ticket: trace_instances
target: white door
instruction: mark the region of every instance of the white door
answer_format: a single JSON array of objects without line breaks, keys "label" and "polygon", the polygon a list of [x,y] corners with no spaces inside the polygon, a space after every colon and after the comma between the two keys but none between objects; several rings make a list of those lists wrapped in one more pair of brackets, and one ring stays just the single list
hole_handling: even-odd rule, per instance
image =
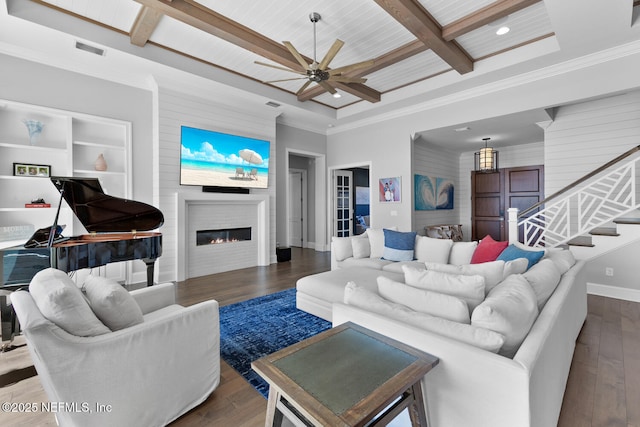
[{"label": "white door", "polygon": [[333,236],[342,237],[347,237],[351,235],[353,217],[352,204],[353,174],[351,171],[339,170],[335,170],[333,180],[333,201],[334,205],[333,214]]},{"label": "white door", "polygon": [[303,216],[303,205],[304,201],[303,194],[303,186],[304,182],[303,177],[303,173],[299,171],[289,171],[289,190],[288,194],[289,202],[289,210],[288,214],[289,222],[289,239],[288,246],[303,247],[303,227],[304,223]]}]

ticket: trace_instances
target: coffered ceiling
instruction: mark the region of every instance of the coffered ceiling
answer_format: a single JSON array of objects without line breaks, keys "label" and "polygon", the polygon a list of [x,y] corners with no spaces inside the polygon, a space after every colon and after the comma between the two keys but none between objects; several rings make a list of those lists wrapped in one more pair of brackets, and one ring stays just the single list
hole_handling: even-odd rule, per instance
[{"label": "coffered ceiling", "polygon": [[[476,61],[552,36],[554,32],[543,2],[539,0],[362,0],[358,1],[326,0],[321,2],[294,0],[261,1],[249,0],[222,1],[218,0],[44,0],[40,2],[77,17],[112,30],[130,38],[131,43],[144,49],[148,43],[261,82],[267,82],[300,77],[284,70],[257,65],[255,60],[300,71],[301,65],[282,42],[289,41],[311,63],[314,52],[313,25],[308,16],[312,11],[322,16],[316,26],[318,63],[337,38],[345,43],[330,64],[331,69],[372,59],[372,65],[347,73],[349,77],[364,77],[367,83],[332,83],[342,97],[336,99],[320,85],[313,83],[297,97],[299,101],[313,100],[337,109],[358,102],[378,102],[384,93],[451,71],[461,74],[473,72]],[[302,85],[303,80],[266,83],[295,94]],[[512,30],[501,36],[495,35],[499,25],[508,25]]]},{"label": "coffered ceiling", "polygon": [[[281,121],[294,117],[319,129],[344,125],[402,111],[447,97],[469,96],[469,90],[489,85],[640,40],[640,0],[327,0],[319,1],[297,0],[0,0],[0,52],[105,78],[143,86],[152,66],[155,80],[214,95],[252,99],[264,107],[265,100],[277,103]],[[314,58],[314,27],[308,16],[312,11],[322,15],[317,24],[316,55],[319,63],[338,38],[345,43],[328,66],[333,69],[364,61],[373,61],[365,67],[346,72],[343,76],[366,78],[364,83],[333,83],[341,97],[335,99],[325,88],[313,82],[301,93],[297,93],[305,80],[270,82],[301,76],[277,67],[303,71],[301,64],[283,42],[290,42],[309,64]],[[75,50],[77,41],[105,51],[102,58]],[[499,36],[495,31],[505,24],[511,31]],[[526,120],[540,120],[542,109]],[[441,136],[453,146],[456,137]],[[274,67],[256,65],[256,60]],[[493,120],[495,127],[507,126]]]}]

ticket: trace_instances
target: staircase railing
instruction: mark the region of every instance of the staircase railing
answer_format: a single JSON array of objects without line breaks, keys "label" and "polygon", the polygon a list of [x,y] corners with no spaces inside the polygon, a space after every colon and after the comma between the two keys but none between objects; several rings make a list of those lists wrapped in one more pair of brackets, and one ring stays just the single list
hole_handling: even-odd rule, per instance
[{"label": "staircase railing", "polygon": [[565,243],[640,207],[636,190],[640,161],[640,146],[636,146],[586,175],[540,202],[519,213],[517,209],[509,208],[509,233],[511,241],[516,241],[521,230],[524,243],[529,246],[537,246],[554,247]]}]

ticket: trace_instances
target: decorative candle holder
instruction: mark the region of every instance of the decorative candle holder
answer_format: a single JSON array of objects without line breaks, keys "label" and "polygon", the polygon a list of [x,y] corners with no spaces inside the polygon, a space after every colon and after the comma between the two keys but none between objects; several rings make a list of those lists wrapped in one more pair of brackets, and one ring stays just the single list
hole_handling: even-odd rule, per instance
[{"label": "decorative candle holder", "polygon": [[42,131],[44,126],[42,122],[35,120],[23,119],[22,121],[27,128],[29,133],[30,145],[36,145],[38,138]]}]

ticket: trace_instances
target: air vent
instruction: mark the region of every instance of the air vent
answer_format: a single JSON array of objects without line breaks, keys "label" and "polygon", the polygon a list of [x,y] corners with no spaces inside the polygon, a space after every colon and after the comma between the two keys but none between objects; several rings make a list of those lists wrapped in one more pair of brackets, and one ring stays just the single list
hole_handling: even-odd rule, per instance
[{"label": "air vent", "polygon": [[268,101],[266,104],[266,105],[271,107],[276,108],[280,107],[280,104],[277,103],[272,101]]},{"label": "air vent", "polygon": [[105,50],[97,47],[93,46],[77,41],[76,42],[75,47],[78,49],[82,50],[101,56],[105,56]]}]

